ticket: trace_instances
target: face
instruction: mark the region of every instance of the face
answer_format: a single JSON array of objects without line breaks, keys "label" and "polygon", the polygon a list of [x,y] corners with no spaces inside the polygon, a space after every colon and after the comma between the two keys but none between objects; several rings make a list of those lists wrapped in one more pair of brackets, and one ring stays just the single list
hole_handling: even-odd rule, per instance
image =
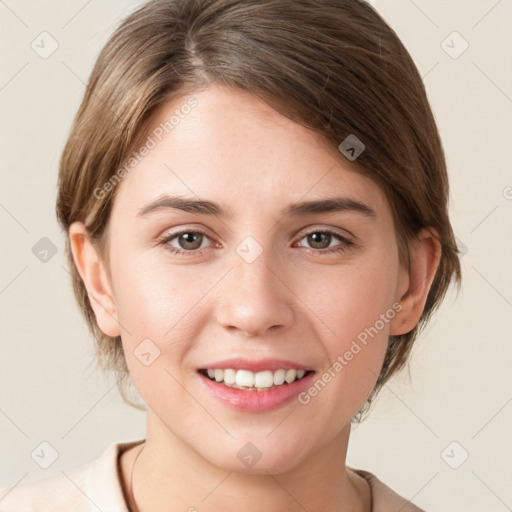
[{"label": "face", "polygon": [[[110,285],[127,362],[134,384],[147,404],[154,435],[182,443],[208,461],[227,470],[251,472],[285,471],[314,456],[336,441],[373,389],[382,365],[391,328],[397,321],[406,275],[400,265],[391,211],[383,193],[373,181],[351,170],[345,156],[329,151],[320,136],[280,115],[261,100],[249,93],[213,86],[193,95],[197,102],[169,134],[165,134],[118,186],[109,225]],[[154,120],[156,128],[190,99],[185,97],[163,106]],[[254,467],[244,466],[242,446],[251,455],[262,456]],[[298,207],[293,205],[331,200],[336,202]],[[234,389],[232,382],[241,387],[255,385],[262,389]],[[192,208],[193,201],[215,203]],[[182,199],[182,209],[177,202],[163,196]]]}]

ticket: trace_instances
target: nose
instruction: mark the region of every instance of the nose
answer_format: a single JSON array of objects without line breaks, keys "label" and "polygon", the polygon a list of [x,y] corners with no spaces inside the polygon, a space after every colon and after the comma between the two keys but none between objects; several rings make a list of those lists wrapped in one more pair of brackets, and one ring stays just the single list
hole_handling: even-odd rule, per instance
[{"label": "nose", "polygon": [[279,330],[283,331],[294,323],[294,314],[298,310],[293,308],[294,296],[291,285],[283,275],[276,269],[271,267],[264,251],[255,261],[248,263],[242,260],[235,263],[233,268],[219,285],[218,290],[216,313],[218,324],[230,331],[247,336],[264,336],[269,331]]}]

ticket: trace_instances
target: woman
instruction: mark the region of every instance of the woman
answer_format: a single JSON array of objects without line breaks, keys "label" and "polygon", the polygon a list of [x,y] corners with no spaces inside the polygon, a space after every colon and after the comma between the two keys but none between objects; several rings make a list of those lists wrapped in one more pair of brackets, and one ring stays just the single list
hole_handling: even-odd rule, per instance
[{"label": "woman", "polygon": [[147,2],[121,24],[98,58],[61,159],[57,214],[66,233],[75,294],[96,340],[100,364],[117,373],[123,398],[131,381],[147,406],[147,436],[137,442],[112,444],[99,458],[70,472],[2,491],[1,510],[107,510],[142,512],[161,510],[287,510],[373,512],[420,510],[367,471],[345,466],[351,424],[360,422],[383,385],[405,365],[414,340],[444,296],[452,280],[460,281],[460,263],[447,211],[448,185],[442,145],[419,73],[396,34],[366,2],[354,0],[244,1],[214,0],[155,0]]}]

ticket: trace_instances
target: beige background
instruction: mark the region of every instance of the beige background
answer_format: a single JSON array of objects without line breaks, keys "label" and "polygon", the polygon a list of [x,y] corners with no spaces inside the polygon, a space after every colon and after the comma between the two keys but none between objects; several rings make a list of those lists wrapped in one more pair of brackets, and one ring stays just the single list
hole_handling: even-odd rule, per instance
[{"label": "beige background", "polygon": [[[403,40],[422,73],[445,146],[452,186],[452,217],[457,237],[468,250],[463,259],[464,285],[456,301],[452,293],[413,351],[409,374],[405,370],[386,387],[370,418],[353,432],[347,463],[373,472],[393,489],[427,510],[504,512],[512,509],[512,264],[512,30],[512,0],[375,0],[375,6]],[[58,159],[96,56],[119,20],[137,5],[135,1],[63,0],[46,1],[0,0],[0,42],[3,46],[0,73],[0,121],[1,161],[0,216],[1,241],[0,294],[1,355],[0,360],[0,488],[66,470],[96,458],[112,442],[145,437],[144,414],[122,404],[113,382],[93,372],[91,339],[75,305],[63,254],[64,240],[54,216]],[[41,469],[30,456],[43,440],[53,445],[59,456],[48,469]],[[30,45],[45,30],[59,43],[53,54],[43,59]],[[57,253],[44,264],[31,250],[45,236],[56,246]],[[466,40],[470,47],[454,59]],[[51,39],[46,39],[45,50],[51,49]]]}]

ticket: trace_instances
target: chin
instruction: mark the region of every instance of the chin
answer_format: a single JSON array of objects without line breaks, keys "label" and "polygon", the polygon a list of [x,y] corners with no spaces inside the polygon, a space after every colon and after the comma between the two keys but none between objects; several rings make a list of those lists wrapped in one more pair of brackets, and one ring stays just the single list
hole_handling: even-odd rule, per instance
[{"label": "chin", "polygon": [[308,456],[304,450],[304,443],[298,441],[286,444],[277,437],[272,442],[268,439],[255,439],[251,441],[249,436],[244,436],[243,441],[241,438],[229,441],[222,451],[217,448],[210,456],[206,455],[209,450],[198,451],[204,457],[208,458],[209,462],[224,470],[247,475],[251,474],[256,475],[279,474],[287,472],[301,463]]}]

